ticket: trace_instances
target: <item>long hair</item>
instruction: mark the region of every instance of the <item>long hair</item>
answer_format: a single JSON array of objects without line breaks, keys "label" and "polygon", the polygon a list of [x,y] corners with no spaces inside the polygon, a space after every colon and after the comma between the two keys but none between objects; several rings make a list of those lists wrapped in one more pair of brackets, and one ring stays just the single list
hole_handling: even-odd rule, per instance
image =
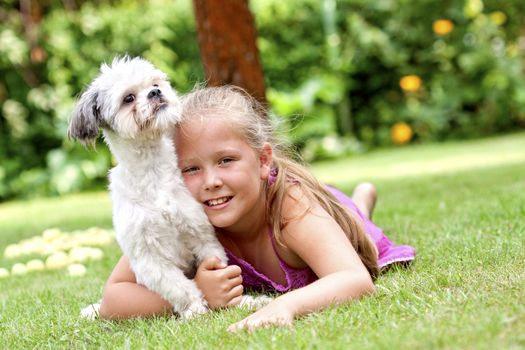
[{"label": "long hair", "polygon": [[[374,244],[370,239],[364,229],[362,220],[354,213],[348,210],[324,187],[292,153],[285,143],[277,139],[275,133],[271,117],[264,106],[242,89],[234,86],[217,87],[199,88],[183,97],[182,108],[183,118],[199,118],[203,119],[217,116],[231,123],[232,128],[243,136],[246,142],[258,153],[262,150],[263,145],[267,142],[271,144],[274,151],[272,158],[272,167],[278,170],[274,185],[265,187],[267,204],[266,218],[273,229],[273,233],[277,242],[282,245],[282,230],[292,221],[300,218],[285,219],[282,212],[282,205],[290,186],[299,186],[309,201],[310,205],[317,203],[336,221],[343,230],[373,279],[378,275],[377,254]],[[308,214],[307,209],[302,215]]]}]

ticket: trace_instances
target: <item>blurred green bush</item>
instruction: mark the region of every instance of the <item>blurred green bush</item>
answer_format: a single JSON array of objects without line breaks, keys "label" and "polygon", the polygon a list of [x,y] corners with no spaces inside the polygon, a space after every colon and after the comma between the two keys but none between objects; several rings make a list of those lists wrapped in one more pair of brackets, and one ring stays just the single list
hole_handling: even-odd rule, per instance
[{"label": "blurred green bush", "polygon": [[[334,156],[366,147],[482,136],[525,127],[525,78],[524,74],[525,42],[525,2],[477,0],[456,1],[362,0],[325,0],[321,1],[288,1],[268,7],[265,1],[256,10],[259,22],[260,47],[269,85],[269,96],[275,111],[288,118],[293,128],[293,142],[308,151],[304,156],[309,160]],[[322,144],[334,145],[329,140],[339,136],[357,140],[361,147],[355,147],[356,142],[347,142],[348,147],[328,148]]]},{"label": "blurred green bush", "polygon": [[[369,147],[479,136],[509,131],[525,126],[525,83],[523,65],[525,54],[525,3],[521,0],[410,1],[406,0],[250,0],[251,7],[256,17],[259,47],[267,81],[268,97],[274,113],[284,117],[291,140],[309,162],[363,151]],[[96,152],[86,150],[66,137],[67,123],[75,98],[97,73],[100,63],[121,54],[142,55],[167,72],[174,86],[181,91],[187,91],[204,79],[199,56],[191,0],[116,1],[78,2],[79,8],[62,8],[67,2],[36,2],[40,7],[33,8],[29,16],[22,16],[17,1],[5,0],[0,9],[0,200],[21,196],[59,194],[103,185],[112,159],[105,147],[98,147]]]}]

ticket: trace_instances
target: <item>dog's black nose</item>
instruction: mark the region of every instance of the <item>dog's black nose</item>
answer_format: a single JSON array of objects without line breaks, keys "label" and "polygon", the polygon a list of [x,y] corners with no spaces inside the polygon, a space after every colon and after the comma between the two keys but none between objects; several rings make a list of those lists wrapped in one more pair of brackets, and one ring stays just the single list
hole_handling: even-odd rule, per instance
[{"label": "dog's black nose", "polygon": [[162,95],[161,89],[155,88],[148,93],[147,98],[150,99],[156,97],[161,97]]}]

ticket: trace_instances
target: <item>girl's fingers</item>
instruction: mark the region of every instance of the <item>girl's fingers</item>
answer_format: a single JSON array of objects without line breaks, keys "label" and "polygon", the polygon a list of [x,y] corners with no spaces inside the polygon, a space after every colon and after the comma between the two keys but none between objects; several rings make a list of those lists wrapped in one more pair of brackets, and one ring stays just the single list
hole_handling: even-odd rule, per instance
[{"label": "girl's fingers", "polygon": [[243,297],[243,289],[242,285],[238,285],[230,290],[230,291],[227,298],[230,300],[224,305],[227,307],[238,305],[241,301]]},{"label": "girl's fingers", "polygon": [[227,266],[217,257],[211,257],[204,260],[199,267],[199,269],[206,270],[215,270],[219,269],[224,268]]},{"label": "girl's fingers", "polygon": [[239,275],[239,276],[232,278],[229,281],[229,285],[232,289],[237,286],[240,285],[242,285],[242,276]]},{"label": "girl's fingers", "polygon": [[241,275],[241,270],[239,266],[235,265],[229,265],[231,266],[227,266],[224,270],[225,276],[226,277],[230,279],[235,278]]},{"label": "girl's fingers", "polygon": [[240,285],[238,285],[232,288],[229,293],[228,293],[231,298],[238,297],[238,296],[242,296],[244,288],[243,288],[242,284]]},{"label": "girl's fingers", "polygon": [[231,333],[235,333],[243,329],[244,329],[245,325],[245,320],[238,322],[229,326],[227,329],[227,331]]},{"label": "girl's fingers", "polygon": [[258,328],[267,328],[273,326],[291,326],[292,322],[288,319],[276,317],[269,318],[255,317],[252,315],[236,323],[231,325],[227,328],[228,332],[234,333],[239,331],[246,330],[251,332]]},{"label": "girl's fingers", "polygon": [[241,295],[236,296],[229,301],[226,305],[228,307],[239,305],[243,297],[242,293]]},{"label": "girl's fingers", "polygon": [[233,333],[244,330],[251,332],[258,328],[267,328],[271,326],[273,322],[265,322],[261,320],[253,320],[245,319],[228,327],[228,331],[232,333]]}]

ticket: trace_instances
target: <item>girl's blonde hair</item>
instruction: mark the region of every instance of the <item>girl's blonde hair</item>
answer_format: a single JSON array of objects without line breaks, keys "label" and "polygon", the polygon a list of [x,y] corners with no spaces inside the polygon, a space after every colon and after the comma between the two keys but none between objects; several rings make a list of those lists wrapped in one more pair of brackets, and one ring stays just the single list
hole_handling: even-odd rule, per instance
[{"label": "girl's blonde hair", "polygon": [[270,143],[275,151],[272,157],[272,167],[278,169],[275,183],[271,186],[266,186],[267,212],[267,218],[272,226],[276,241],[282,244],[281,232],[290,221],[298,218],[285,219],[282,210],[282,204],[290,184],[293,183],[300,187],[310,203],[317,203],[333,217],[343,230],[366,267],[373,278],[378,275],[377,252],[373,243],[369,238],[363,227],[363,223],[358,216],[345,208],[305,167],[295,160],[288,148],[276,139],[273,124],[266,108],[241,88],[234,86],[199,88],[183,97],[182,108],[183,118],[202,118],[219,116],[232,124],[232,128],[243,136],[247,142],[255,151],[260,152],[266,142]]}]

